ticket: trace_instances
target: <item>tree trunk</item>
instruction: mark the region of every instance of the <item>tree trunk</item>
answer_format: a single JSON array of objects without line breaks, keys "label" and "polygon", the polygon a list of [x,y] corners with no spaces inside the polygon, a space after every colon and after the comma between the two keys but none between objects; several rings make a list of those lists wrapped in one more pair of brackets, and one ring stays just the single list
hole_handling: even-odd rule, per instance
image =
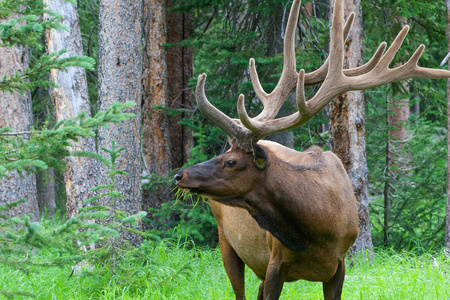
[{"label": "tree trunk", "polygon": [[[168,69],[167,64],[168,62],[167,51],[164,45],[168,42],[167,33],[167,28],[166,1],[162,0],[146,0],[144,3],[144,12],[146,22],[144,23],[146,43],[144,65],[144,76],[143,80],[144,88],[143,118],[144,128],[143,140],[145,161],[149,174],[155,174],[161,176],[167,174],[172,168],[171,139],[170,116],[163,110],[169,108]],[[143,197],[144,209],[146,210],[150,207],[155,208],[159,208],[162,203],[168,202],[171,198],[169,186],[159,186],[152,194],[144,193]]]},{"label": "tree trunk", "polygon": [[[361,251],[366,251],[373,252],[373,247],[369,214],[368,195],[368,171],[365,146],[365,127],[364,104],[364,95],[363,91],[353,91],[344,93],[333,100],[330,105],[330,131],[332,149],[342,161],[348,173],[353,186],[358,208],[359,222],[359,234],[354,244],[351,248],[351,253],[355,253]],[[356,17],[352,28],[349,37],[350,42],[345,42],[345,55],[344,68],[353,68],[362,64],[362,46],[363,34],[361,9],[359,0],[354,1],[346,0],[345,11],[346,17],[352,12],[356,12]],[[334,0],[330,0],[330,4],[331,10],[334,4]]]},{"label": "tree trunk", "polygon": [[[402,150],[406,144],[409,136],[409,132],[407,124],[410,116],[410,101],[409,94],[410,90],[408,81],[400,82],[402,90],[391,95],[388,94],[386,101],[387,106],[386,119],[388,131],[388,136],[386,144],[386,161],[385,170],[384,205],[384,242],[387,247],[390,243],[389,236],[390,224],[391,194],[391,186],[397,184],[399,175],[408,175],[410,168],[410,158],[405,156]],[[407,20],[404,18],[400,18],[399,21],[403,26],[407,25]],[[401,66],[401,62],[395,66],[397,67]]]},{"label": "tree trunk", "polygon": [[49,218],[54,218],[56,211],[55,190],[54,179],[55,177],[54,172],[54,168],[50,168],[47,170],[36,173],[37,189],[37,199],[39,207],[39,211],[41,215],[45,215]]},{"label": "tree trunk", "polygon": [[[54,101],[56,117],[57,121],[75,117],[83,110],[86,111],[88,116],[91,117],[86,75],[85,69],[80,67],[68,67],[67,71],[51,70],[51,79],[59,88],[50,88],[50,93]],[[64,177],[67,200],[66,205],[68,218],[78,215],[77,207],[84,207],[83,201],[95,195],[95,193],[88,190],[97,185],[97,177],[99,173],[99,165],[97,160],[83,157],[70,156],[65,159],[67,163],[67,169],[64,173]],[[46,32],[46,40],[49,53],[66,49],[65,57],[75,55],[83,55],[82,43],[79,23],[78,12],[76,6],[63,0],[44,0],[44,4],[47,4],[48,9],[61,15],[63,24],[70,28],[70,32],[52,29]],[[82,139],[78,142],[74,142],[71,151],[85,151],[96,152],[94,137],[87,139]]]},{"label": "tree trunk", "polygon": [[[168,91],[168,107],[175,109],[184,109],[186,112],[170,118],[170,146],[172,166],[173,169],[182,167],[190,156],[190,150],[194,147],[192,131],[186,126],[178,124],[182,118],[191,118],[190,110],[193,110],[193,104],[192,89],[188,86],[190,78],[192,78],[193,74],[192,49],[185,46],[180,46],[172,46],[167,49],[167,75],[170,88]],[[168,1],[167,22],[168,27],[167,34],[167,40],[169,44],[179,43],[192,36],[191,17],[189,13],[179,13],[171,12],[170,9],[173,5],[172,1]]]},{"label": "tree trunk", "polygon": [[[37,200],[36,179],[35,174],[18,173],[14,171],[10,173],[8,178],[0,178],[0,205],[2,205],[24,199],[27,201],[8,211],[7,213],[10,217],[25,214],[32,214],[31,221],[39,221],[39,212]],[[31,96],[29,92],[17,93],[19,92],[9,93],[0,91],[0,128],[7,126],[17,131],[28,131],[33,124],[32,105]],[[29,66],[29,59],[27,49],[19,45],[15,45],[12,47],[0,47],[0,79],[7,75],[11,75],[17,72],[21,73]],[[9,20],[0,20],[1,23],[8,23]],[[17,15],[12,15],[12,18],[17,18]]]},{"label": "tree trunk", "polygon": [[[116,176],[116,187],[125,197],[116,203],[116,208],[134,214],[140,211],[142,206],[141,195],[141,172],[140,113],[142,93],[142,51],[141,38],[142,2],[135,0],[111,1],[99,0],[99,35],[98,68],[99,83],[98,100],[99,110],[104,110],[114,102],[124,102],[131,101],[136,102],[137,106],[127,109],[127,112],[136,114],[136,118],[128,119],[120,124],[111,124],[108,129],[100,128],[98,134],[98,149],[104,148],[111,149],[112,141],[115,140],[116,148],[125,147],[117,161],[117,168],[121,169],[128,173],[128,176],[120,175]],[[122,237],[128,240],[134,245],[140,244],[140,238],[128,232],[122,232]],[[107,170],[103,168],[100,173],[100,184],[110,184],[107,174]],[[108,154],[104,151],[98,151],[103,155]]]},{"label": "tree trunk", "polygon": [[[450,256],[450,78],[447,82],[447,192],[446,213],[446,217],[445,238],[445,252]],[[447,11],[447,25],[446,29],[447,47],[450,53],[450,0],[445,0],[446,7]],[[450,71],[450,63],[448,63],[448,68]]]},{"label": "tree trunk", "polygon": [[[401,87],[400,91],[396,93],[388,103],[388,116],[389,134],[391,141],[390,151],[392,171],[394,175],[403,174],[408,174],[410,169],[409,162],[411,158],[402,156],[401,152],[402,148],[406,145],[409,134],[408,124],[410,115],[410,89],[408,80],[400,83]],[[398,21],[404,26],[408,25],[407,19],[400,17]],[[397,67],[401,66],[403,64],[399,63]]]},{"label": "tree trunk", "polygon": [[[397,96],[387,97],[387,114],[386,121],[389,132],[386,143],[386,162],[385,171],[384,206],[384,242],[387,247],[390,243],[389,239],[391,199],[391,186],[397,184],[399,175],[407,175],[409,172],[409,164],[410,158],[403,155],[402,149],[405,145],[409,136],[409,131],[407,127],[407,123],[410,116],[409,97],[405,97],[399,94]],[[409,91],[408,82],[402,83],[404,90]]]}]

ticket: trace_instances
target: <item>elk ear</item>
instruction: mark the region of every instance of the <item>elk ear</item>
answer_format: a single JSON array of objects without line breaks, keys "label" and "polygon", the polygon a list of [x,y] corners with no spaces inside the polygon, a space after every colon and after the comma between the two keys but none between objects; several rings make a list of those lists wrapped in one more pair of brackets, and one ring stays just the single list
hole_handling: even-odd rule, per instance
[{"label": "elk ear", "polygon": [[267,153],[264,148],[256,144],[253,145],[253,150],[254,160],[256,167],[260,170],[265,170],[269,163],[269,158]]},{"label": "elk ear", "polygon": [[228,142],[232,150],[235,150],[239,148],[238,143],[235,138],[228,138]]}]

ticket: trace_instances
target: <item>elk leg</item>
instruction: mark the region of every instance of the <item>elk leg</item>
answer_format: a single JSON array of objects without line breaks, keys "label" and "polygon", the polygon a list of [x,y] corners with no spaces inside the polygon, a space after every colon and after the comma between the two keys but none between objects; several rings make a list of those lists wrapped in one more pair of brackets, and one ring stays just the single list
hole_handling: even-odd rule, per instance
[{"label": "elk leg", "polygon": [[260,285],[259,288],[258,297],[257,295],[257,300],[264,300],[263,295],[264,297],[264,285],[265,281],[263,280]]},{"label": "elk leg", "polygon": [[227,240],[224,233],[219,226],[219,240],[220,250],[222,255],[222,259],[226,272],[231,284],[237,300],[245,300],[245,273],[244,275],[245,268],[245,264],[237,254]]},{"label": "elk leg", "polygon": [[343,284],[345,277],[345,260],[342,260],[338,265],[337,271],[336,272],[334,276],[328,281],[323,283],[323,287],[324,299],[327,300],[340,300],[343,286]]},{"label": "elk leg", "polygon": [[283,286],[285,279],[283,275],[283,271],[279,263],[269,263],[268,270],[267,269],[266,277],[264,281],[264,287],[263,296],[264,294],[263,300],[276,300],[280,297]]}]

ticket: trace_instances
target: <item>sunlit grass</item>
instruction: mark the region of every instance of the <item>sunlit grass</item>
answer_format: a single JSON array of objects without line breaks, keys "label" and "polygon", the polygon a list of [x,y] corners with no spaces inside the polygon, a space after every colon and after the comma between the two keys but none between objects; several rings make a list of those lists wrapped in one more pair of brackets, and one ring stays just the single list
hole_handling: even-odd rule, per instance
[{"label": "sunlit grass", "polygon": [[[38,273],[26,274],[20,271],[0,270],[0,291],[5,292],[22,291],[34,296],[38,299],[178,299],[234,299],[234,294],[223,268],[219,250],[205,250],[197,249],[188,244],[171,244],[165,242],[155,245],[147,244],[142,249],[143,255],[121,261],[119,267],[130,270],[120,276],[99,275],[99,264],[93,272],[84,272],[80,275],[71,275],[71,267],[41,269]],[[344,284],[343,299],[450,299],[450,282],[449,278],[450,262],[446,261],[442,253],[426,253],[418,255],[413,253],[399,253],[392,251],[380,250],[369,260],[362,258],[355,258],[352,267],[347,267],[346,280]],[[299,281],[285,284],[281,299],[322,299],[322,283]],[[247,299],[256,299],[260,281],[247,267],[246,276]],[[26,295],[16,295],[12,299],[27,299]],[[0,295],[0,299],[7,299],[4,295]]]}]

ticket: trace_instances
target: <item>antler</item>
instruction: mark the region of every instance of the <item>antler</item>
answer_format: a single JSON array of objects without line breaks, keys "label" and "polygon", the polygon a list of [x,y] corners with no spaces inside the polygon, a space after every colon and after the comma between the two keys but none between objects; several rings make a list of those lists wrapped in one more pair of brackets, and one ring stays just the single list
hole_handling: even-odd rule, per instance
[{"label": "antler", "polygon": [[[269,95],[264,91],[259,81],[255,66],[255,61],[251,58],[249,64],[251,80],[256,94],[263,105],[263,111],[257,116],[251,119],[247,114],[244,103],[244,95],[240,95],[237,102],[239,120],[232,119],[218,110],[207,100],[204,92],[205,74],[200,75],[197,83],[196,96],[199,109],[204,115],[237,141],[239,146],[247,152],[251,152],[253,143],[264,137],[277,132],[290,129],[304,124],[328,104],[337,95],[346,91],[368,89],[388,83],[414,77],[422,77],[434,79],[450,78],[450,71],[438,69],[423,68],[416,64],[424,50],[424,45],[419,46],[407,63],[394,69],[388,67],[401,46],[410,27],[405,26],[397,36],[389,49],[384,53],[386,46],[385,42],[381,43],[371,60],[363,66],[351,69],[343,69],[344,53],[344,40],[347,36],[355,16],[352,12],[344,26],[344,5],[342,0],[336,0],[334,10],[330,36],[330,55],[322,66],[316,71],[305,74],[303,69],[297,74],[294,44],[295,38],[295,29],[298,17],[301,0],[294,0],[287,24],[284,45],[284,63],[281,77],[275,89]],[[296,100],[298,111],[286,117],[274,119],[288,96],[296,87]],[[317,84],[323,82],[317,93],[307,102],[304,93],[304,86]]]}]

